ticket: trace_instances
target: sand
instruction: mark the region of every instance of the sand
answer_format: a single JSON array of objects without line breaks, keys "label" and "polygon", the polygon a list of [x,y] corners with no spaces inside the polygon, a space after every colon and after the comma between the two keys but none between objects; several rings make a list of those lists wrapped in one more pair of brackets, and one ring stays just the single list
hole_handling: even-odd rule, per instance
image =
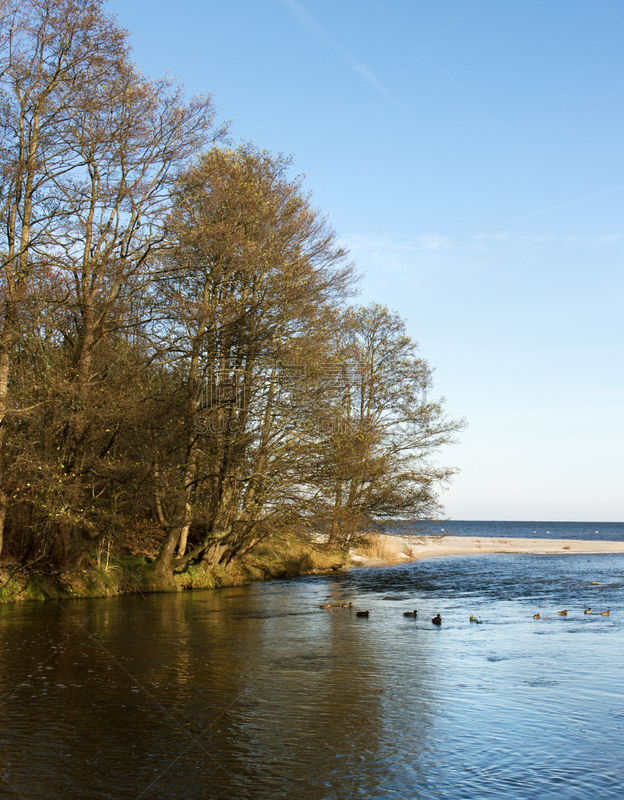
[{"label": "sand", "polygon": [[394,562],[380,559],[367,558],[353,553],[350,558],[354,566],[369,566],[438,557],[506,553],[545,554],[571,555],[581,553],[624,553],[624,542],[575,540],[490,537],[431,536],[415,537],[393,537],[392,541],[396,541],[397,556]]}]

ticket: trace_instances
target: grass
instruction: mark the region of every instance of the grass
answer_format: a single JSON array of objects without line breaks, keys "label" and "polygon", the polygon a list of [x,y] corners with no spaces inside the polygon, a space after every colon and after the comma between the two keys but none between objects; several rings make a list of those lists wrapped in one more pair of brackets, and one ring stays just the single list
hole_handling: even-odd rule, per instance
[{"label": "grass", "polygon": [[15,569],[15,565],[0,567],[0,604],[34,600],[107,597],[122,594],[182,591],[243,585],[256,581],[294,577],[305,574],[330,572],[345,567],[349,556],[342,551],[326,552],[293,537],[268,540],[228,567],[217,565],[206,570],[196,565],[189,567],[169,580],[159,575],[150,560],[143,556],[121,555],[112,554],[97,567],[97,553],[91,553],[92,567],[71,572]]},{"label": "grass", "polygon": [[258,575],[254,580],[295,577],[304,574],[324,573],[340,569],[346,566],[348,559],[348,554],[341,550],[327,551],[313,546],[307,542],[294,538],[270,539],[261,543],[241,561],[240,568],[249,573]]}]

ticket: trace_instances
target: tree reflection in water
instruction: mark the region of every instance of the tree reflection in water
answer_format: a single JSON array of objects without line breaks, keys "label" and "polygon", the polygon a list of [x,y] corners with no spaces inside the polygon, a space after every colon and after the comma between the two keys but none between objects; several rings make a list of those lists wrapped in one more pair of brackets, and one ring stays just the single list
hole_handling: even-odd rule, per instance
[{"label": "tree reflection in water", "polygon": [[[433,561],[377,570],[356,570],[339,577],[315,577],[214,591],[71,602],[15,605],[0,608],[0,783],[3,797],[52,798],[238,798],[320,800],[332,798],[481,798],[485,791],[513,796],[554,797],[568,782],[577,792],[617,798],[617,778],[607,754],[622,746],[623,707],[622,580],[624,561],[620,556],[556,557],[497,556]],[[612,611],[609,617],[585,615],[578,594],[598,574],[602,601]],[[568,607],[568,617],[534,621],[534,610]],[[581,754],[590,747],[593,771],[580,770]],[[334,605],[353,600],[353,608],[318,609],[328,596]],[[418,619],[405,619],[402,612],[419,607]],[[360,608],[371,608],[369,619],[355,619]],[[476,613],[485,624],[471,627],[469,614]],[[430,617],[442,613],[442,627],[431,626]]]}]

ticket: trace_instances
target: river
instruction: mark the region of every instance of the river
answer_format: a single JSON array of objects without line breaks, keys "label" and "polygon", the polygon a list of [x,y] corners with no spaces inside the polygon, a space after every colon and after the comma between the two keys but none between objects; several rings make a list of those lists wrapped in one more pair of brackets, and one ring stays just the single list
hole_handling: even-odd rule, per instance
[{"label": "river", "polygon": [[[0,798],[91,799],[308,800],[455,798],[622,798],[624,777],[624,555],[559,556],[500,555],[447,558],[228,589],[79,601],[33,603],[0,607]],[[350,602],[354,607],[321,610],[319,604]],[[430,623],[436,612],[442,615],[441,627]],[[369,618],[356,617],[356,610],[370,610]],[[402,614],[417,608],[415,620]]]}]

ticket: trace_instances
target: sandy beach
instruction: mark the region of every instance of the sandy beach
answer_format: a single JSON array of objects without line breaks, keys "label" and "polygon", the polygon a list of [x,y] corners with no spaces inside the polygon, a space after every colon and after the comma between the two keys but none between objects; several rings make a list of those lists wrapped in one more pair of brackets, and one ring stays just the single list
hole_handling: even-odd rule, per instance
[{"label": "sandy beach", "polygon": [[385,537],[395,552],[395,558],[371,558],[355,553],[351,553],[351,560],[354,566],[369,566],[447,556],[478,555],[504,553],[549,554],[571,555],[582,553],[624,553],[624,542],[552,539],[444,536],[404,537]]}]

